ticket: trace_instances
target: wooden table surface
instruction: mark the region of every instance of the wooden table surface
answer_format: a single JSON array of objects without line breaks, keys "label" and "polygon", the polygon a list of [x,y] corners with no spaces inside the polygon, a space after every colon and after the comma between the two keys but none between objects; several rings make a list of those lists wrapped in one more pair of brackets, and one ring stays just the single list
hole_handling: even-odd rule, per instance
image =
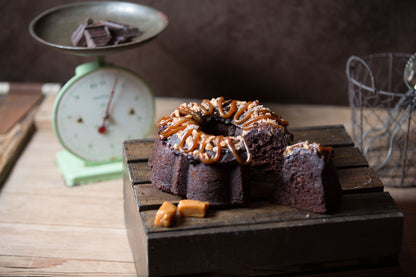
[{"label": "wooden table surface", "polygon": [[[66,187],[54,162],[55,154],[61,147],[52,130],[51,121],[54,96],[48,96],[39,109],[35,118],[37,130],[1,190],[0,197],[0,276],[7,276],[132,276],[136,275],[132,254],[128,243],[124,221],[122,183],[121,179],[75,187]],[[271,103],[263,103],[288,119],[292,127],[344,124],[350,130],[350,112],[348,107],[296,105],[279,105]],[[399,189],[395,188],[385,188],[392,196],[405,216],[404,225],[403,244],[399,270],[403,276],[412,276],[416,269],[416,188]],[[157,98],[156,103],[156,115],[157,119],[171,111],[187,99],[177,99]],[[370,271],[362,271],[370,276],[378,276]],[[155,127],[149,137],[155,137]],[[346,272],[344,276],[348,276],[353,272]]]}]

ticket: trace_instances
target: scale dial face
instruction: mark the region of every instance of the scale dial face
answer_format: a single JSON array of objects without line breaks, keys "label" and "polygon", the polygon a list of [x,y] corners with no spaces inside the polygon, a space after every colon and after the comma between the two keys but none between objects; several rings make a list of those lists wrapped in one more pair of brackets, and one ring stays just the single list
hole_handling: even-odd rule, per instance
[{"label": "scale dial face", "polygon": [[148,86],[135,74],[122,68],[110,67],[108,68],[100,68],[68,82],[63,88],[58,97],[54,109],[54,129],[62,145],[71,153],[87,161],[100,163],[113,161],[121,159],[123,141],[131,139],[137,139],[145,137],[152,127],[154,118],[154,98]]}]

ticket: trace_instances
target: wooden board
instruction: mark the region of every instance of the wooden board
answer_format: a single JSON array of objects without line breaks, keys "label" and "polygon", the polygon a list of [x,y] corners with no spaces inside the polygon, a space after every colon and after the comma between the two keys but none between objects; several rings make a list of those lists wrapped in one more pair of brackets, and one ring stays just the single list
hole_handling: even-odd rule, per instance
[{"label": "wooden board", "polygon": [[320,142],[325,145],[333,146],[335,150],[335,163],[344,194],[340,208],[332,214],[317,214],[262,201],[250,203],[248,207],[228,210],[210,210],[206,218],[179,218],[171,229],[154,226],[153,222],[157,209],[163,201],[179,202],[179,197],[159,191],[149,181],[149,169],[147,165],[147,158],[153,145],[153,140],[138,140],[124,142],[124,160],[125,172],[124,177],[125,221],[138,275],[161,276],[166,275],[202,274],[267,275],[309,271],[315,269],[334,268],[348,264],[359,265],[375,265],[396,261],[400,251],[403,216],[388,193],[383,192],[382,184],[359,151],[354,147],[351,139],[342,126],[327,126],[323,127],[293,129],[295,140],[307,140]]},{"label": "wooden board", "polygon": [[40,91],[13,91],[2,97],[3,98],[0,103],[0,135],[4,135],[8,132],[32,110],[35,106],[39,104],[43,96],[42,95]]},{"label": "wooden board", "polygon": [[4,183],[16,161],[34,132],[35,128],[33,122],[36,109],[43,97],[38,86],[17,86],[13,85],[8,93],[0,96],[0,187]]}]

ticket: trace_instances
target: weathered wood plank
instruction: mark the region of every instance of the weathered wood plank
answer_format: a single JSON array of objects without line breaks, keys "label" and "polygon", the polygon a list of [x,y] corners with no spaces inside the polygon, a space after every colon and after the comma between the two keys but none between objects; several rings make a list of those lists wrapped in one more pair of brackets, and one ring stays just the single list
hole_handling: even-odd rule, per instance
[{"label": "weathered wood plank", "polygon": [[365,158],[362,153],[358,148],[348,146],[350,147],[340,147],[334,148],[334,160],[333,160],[336,168],[338,169],[342,168],[355,167],[368,167],[368,162]]},{"label": "weathered wood plank", "polygon": [[[368,217],[357,217],[348,220],[344,219],[322,221],[310,220],[306,225],[299,225],[297,221],[284,223],[268,224],[257,224],[250,227],[244,226],[226,226],[219,232],[209,229],[205,230],[207,235],[199,235],[195,232],[190,232],[185,236],[181,236],[180,232],[164,233],[156,233],[149,236],[149,252],[148,261],[149,273],[154,276],[173,274],[190,274],[215,272],[221,274],[242,275],[278,274],[282,274],[287,267],[298,266],[302,271],[302,265],[312,265],[319,266],[320,262],[341,261],[350,260],[353,256],[355,260],[366,259],[370,261],[370,257],[375,260],[397,255],[400,242],[399,232],[402,221],[397,214],[379,214]],[[165,261],[164,266],[160,266],[160,261]],[[380,244],[387,236],[389,239]],[[382,228],[388,229],[381,233]],[[389,228],[385,228],[388,224]]]},{"label": "weathered wood plank", "polygon": [[9,192],[26,194],[29,203],[31,195],[36,194],[48,195],[51,200],[57,195],[60,196],[64,195],[79,200],[97,198],[110,198],[123,200],[122,187],[122,180],[113,180],[90,184],[87,186],[69,187],[64,184],[63,179],[55,163],[55,156],[56,152],[62,149],[55,135],[51,131],[45,130],[37,130],[25,150],[23,154],[17,161],[12,172],[8,177],[7,181],[2,188],[2,193]]},{"label": "weathered wood plank", "polygon": [[34,120],[37,104],[42,98],[40,93],[35,94],[19,93],[9,93],[6,97],[2,105],[0,105],[0,186],[4,183],[18,158],[35,131]]},{"label": "weathered wood plank", "polygon": [[147,253],[148,249],[147,240],[142,219],[140,215],[139,208],[133,188],[129,180],[128,172],[126,170],[123,175],[123,179],[124,181],[123,185],[124,203],[124,214],[128,240],[133,257],[137,273],[147,277],[148,273],[148,264],[147,262],[148,258]]},{"label": "weathered wood plank", "polygon": [[154,219],[159,206],[155,206],[153,210],[146,210],[141,213],[142,218],[145,228],[149,234],[153,232],[165,232],[190,230],[219,227],[228,226],[233,226],[250,225],[264,223],[270,223],[299,221],[299,224],[303,224],[303,221],[314,220],[325,221],[336,218],[347,218],[353,216],[367,216],[382,213],[398,212],[398,208],[388,193],[380,192],[365,194],[352,194],[344,195],[341,201],[339,209],[330,214],[319,214],[279,205],[266,202],[251,202],[247,207],[221,210],[210,210],[205,218],[190,218],[182,219],[171,228],[158,227],[154,225]]},{"label": "weathered wood plank", "polygon": [[149,183],[150,181],[150,169],[148,166],[147,161],[143,161],[145,162],[129,163],[126,166],[130,173],[130,177],[132,184],[138,184]]},{"label": "weathered wood plank", "polygon": [[343,125],[334,125],[330,126],[308,127],[288,128],[293,134],[295,143],[299,141],[303,141],[307,140],[310,142],[317,142],[323,145],[336,147],[341,146],[354,146],[354,143],[351,138],[348,134]]},{"label": "weathered wood plank", "polygon": [[153,209],[158,209],[163,202],[164,201],[168,201],[176,204],[180,201],[180,197],[172,194],[163,192],[159,190],[151,183],[141,184],[132,186],[134,190],[136,200],[140,211],[148,210]]},{"label": "weathered wood plank", "polygon": [[154,142],[154,139],[140,139],[136,140],[132,140],[126,141],[123,145],[126,156],[128,163],[139,162],[137,161],[147,160],[152,150]]},{"label": "weathered wood plank", "polygon": [[10,92],[2,102],[0,106],[0,115],[1,119],[0,124],[0,135],[6,134],[16,124],[24,118],[41,100],[43,96],[40,91],[36,92],[33,91],[29,92],[20,91],[20,92],[14,91],[16,92]]},{"label": "weathered wood plank", "polygon": [[337,174],[344,193],[370,192],[384,191],[384,187],[381,181],[371,168],[367,167],[356,167],[354,168],[342,168],[337,170]]},{"label": "weathered wood plank", "polygon": [[[35,194],[37,193],[28,194],[22,193],[2,192],[2,201],[0,201],[0,217],[3,222],[25,224],[64,225],[71,225],[102,228],[124,228],[123,210],[122,205],[123,201],[122,197],[118,198],[90,197],[79,197],[76,205],[74,205],[74,196],[61,195]],[[48,206],[43,204],[48,202]],[[94,214],[93,218],[90,214]],[[118,186],[119,191],[121,186]],[[68,211],[64,213],[61,211]]]},{"label": "weathered wood plank", "polygon": [[[10,134],[6,135],[6,140],[2,140],[0,137],[0,188],[2,185],[8,177],[12,169],[26,145],[29,141],[35,131],[34,126],[32,122],[32,118],[24,120],[27,122],[21,122],[14,126]],[[12,132],[15,130],[17,132]]]},{"label": "weathered wood plank", "polygon": [[0,255],[7,256],[49,257],[68,259],[77,259],[109,261],[132,262],[133,258],[129,248],[125,228],[107,228],[87,227],[74,225],[70,226],[14,223],[0,222],[0,232],[1,236],[0,243]]},{"label": "weathered wood plank", "polygon": [[73,259],[69,259],[50,257],[11,256],[5,255],[0,255],[0,274],[3,276],[84,276],[91,275],[93,271],[96,276],[137,276],[133,261],[129,262],[108,261]]},{"label": "weathered wood plank", "polygon": [[[150,274],[156,276],[168,274],[190,274],[216,272],[223,274],[264,274],[264,269],[269,273],[279,273],[291,266],[298,266],[301,271],[304,265],[319,267],[319,262],[324,262],[367,259],[371,258],[375,260],[383,261],[383,259],[398,255],[401,241],[402,215],[397,209],[387,210],[377,207],[372,214],[367,214],[364,208],[359,208],[346,216],[337,216],[333,215],[326,218],[314,218],[311,214],[300,219],[267,222],[261,217],[262,213],[258,213],[251,217],[253,224],[243,225],[237,210],[230,212],[229,217],[216,225],[207,227],[207,222],[213,221],[228,211],[218,211],[204,219],[183,219],[177,227],[150,230],[147,236],[148,249],[152,250],[147,252],[148,269]],[[154,211],[146,211],[141,213],[147,231],[147,221],[151,222]],[[368,194],[364,194],[364,199],[357,199],[359,203],[346,204],[351,207],[357,204],[361,206],[366,205]],[[195,224],[185,230],[181,229],[188,225],[191,221]],[[243,215],[250,219],[250,210]],[[200,259],[201,250],[204,254],[204,260]],[[389,230],[379,231],[387,225]],[[390,239],[382,243],[378,242],[385,240],[386,236]],[[164,266],[160,266],[160,261],[165,261]],[[259,216],[259,221],[255,222],[255,216]],[[376,204],[369,200],[369,206]],[[138,274],[143,270],[138,267]],[[354,198],[359,195],[348,195]],[[248,252],[252,255],[243,255]],[[377,196],[386,195],[382,193]]]}]

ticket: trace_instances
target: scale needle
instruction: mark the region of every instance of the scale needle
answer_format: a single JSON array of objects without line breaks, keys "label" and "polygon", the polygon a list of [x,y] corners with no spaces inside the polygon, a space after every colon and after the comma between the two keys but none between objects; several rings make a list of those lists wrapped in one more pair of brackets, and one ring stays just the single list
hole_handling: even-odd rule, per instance
[{"label": "scale needle", "polygon": [[109,116],[109,109],[115,92],[115,88],[117,84],[118,80],[118,78],[116,78],[113,85],[112,90],[110,94],[109,99],[107,104],[106,109],[103,115],[103,119],[102,124],[98,129],[98,131],[100,134],[104,134],[106,131],[106,121],[108,120]]}]

